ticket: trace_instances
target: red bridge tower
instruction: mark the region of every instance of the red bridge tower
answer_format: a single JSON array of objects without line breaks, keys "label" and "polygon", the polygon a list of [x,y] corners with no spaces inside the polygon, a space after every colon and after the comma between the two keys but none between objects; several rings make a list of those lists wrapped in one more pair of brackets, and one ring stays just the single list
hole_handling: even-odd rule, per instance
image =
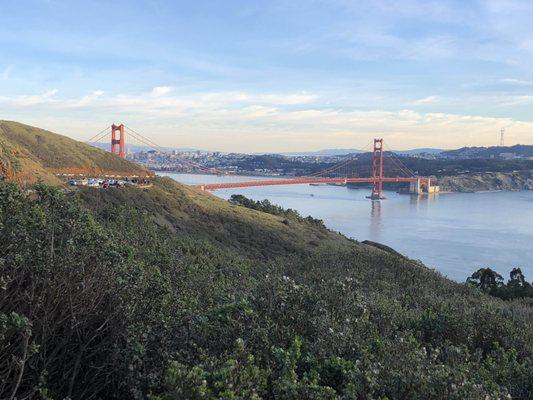
[{"label": "red bridge tower", "polygon": [[373,200],[377,200],[384,199],[382,195],[383,185],[383,139],[382,138],[378,139],[374,139],[373,155],[372,166],[372,192],[369,198]]},{"label": "red bridge tower", "polygon": [[[111,127],[111,153],[116,154],[116,145],[119,144],[119,157],[124,158],[125,156],[125,130],[123,124],[117,125],[113,124]],[[119,139],[116,139],[116,134],[117,130],[119,133]]]}]

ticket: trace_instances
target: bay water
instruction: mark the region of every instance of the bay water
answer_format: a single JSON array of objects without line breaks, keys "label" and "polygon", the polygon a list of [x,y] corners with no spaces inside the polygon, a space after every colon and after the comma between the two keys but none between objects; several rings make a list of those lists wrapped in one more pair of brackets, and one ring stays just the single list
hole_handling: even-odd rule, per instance
[{"label": "bay water", "polygon": [[[400,195],[392,191],[385,191],[386,200],[371,201],[365,197],[369,194],[369,188],[363,187],[355,189],[339,186],[286,185],[282,186],[265,186],[219,190],[212,193],[226,200],[233,194],[241,194],[255,200],[267,199],[276,205],[297,210],[303,216],[310,215],[315,218],[322,219],[328,228],[360,241],[367,239],[388,245],[410,258],[419,259],[426,265],[457,281],[463,281],[477,269],[483,267],[493,268],[507,280],[512,267],[520,267],[528,280],[533,280],[533,191],[510,192],[454,193],[425,196]],[[161,173],[185,184],[195,184],[272,178]]]}]

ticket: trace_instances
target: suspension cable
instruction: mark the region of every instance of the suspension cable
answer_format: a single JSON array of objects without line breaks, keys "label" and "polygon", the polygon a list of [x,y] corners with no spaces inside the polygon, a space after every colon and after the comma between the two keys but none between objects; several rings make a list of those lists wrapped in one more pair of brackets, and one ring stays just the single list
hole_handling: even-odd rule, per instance
[{"label": "suspension cable", "polygon": [[[160,151],[165,151],[166,149],[160,146],[152,140],[139,133],[132,129],[126,126],[125,128],[128,130],[128,133],[141,142],[149,147],[154,148]],[[197,163],[181,158],[180,161],[193,167],[205,172],[214,172],[218,174],[225,174],[225,172],[211,167],[207,167]]]},{"label": "suspension cable", "polygon": [[[106,134],[110,127],[108,126],[95,135],[89,139],[84,142],[87,143],[94,141],[92,140],[96,141],[100,140]],[[98,137],[98,136],[102,136],[95,140],[94,139]]]},{"label": "suspension cable", "polygon": [[351,157],[350,158],[323,170],[317,172],[309,175],[310,177],[317,176],[321,176],[327,173],[329,173],[334,172],[353,161],[354,159],[355,158]]},{"label": "suspension cable", "polygon": [[126,128],[132,135],[132,133],[140,137],[147,142],[151,143],[150,147],[156,148],[164,151],[166,149],[159,145],[149,138],[130,128],[126,126]]},{"label": "suspension cable", "polygon": [[[348,158],[332,166],[325,169],[309,175],[311,177],[317,176],[321,176],[324,174],[334,172],[338,170],[338,169],[346,166],[350,163],[356,160],[357,154],[355,155],[348,155]],[[368,142],[360,151],[362,152],[358,154],[364,154],[367,149],[372,145],[372,142]]]},{"label": "suspension cable", "polygon": [[[404,163],[402,161],[393,151],[387,148],[388,152],[392,155],[391,159],[395,158],[402,167],[403,170],[409,172],[407,173],[413,176],[416,176],[417,174],[412,170]],[[386,144],[385,147],[387,147]]]},{"label": "suspension cable", "polygon": [[390,157],[391,158],[388,158],[397,168],[399,171],[400,172],[408,176],[410,176],[413,174],[407,170],[406,169],[402,167],[402,165],[397,162],[394,158]]},{"label": "suspension cable", "polygon": [[[145,137],[138,134],[133,133],[133,132],[130,128],[129,133],[129,134],[140,143],[145,145],[150,148],[155,148],[159,150],[163,150],[164,148],[155,144],[156,143],[153,144],[147,141]],[[209,167],[205,167],[190,161],[182,159],[179,161],[189,165],[201,170],[206,171],[210,171]]]}]

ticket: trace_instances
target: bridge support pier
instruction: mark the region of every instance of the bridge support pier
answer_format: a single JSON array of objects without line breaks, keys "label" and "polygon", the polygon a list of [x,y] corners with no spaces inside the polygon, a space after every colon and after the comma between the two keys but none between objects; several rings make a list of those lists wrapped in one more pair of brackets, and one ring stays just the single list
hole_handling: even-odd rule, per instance
[{"label": "bridge support pier", "polygon": [[431,178],[417,178],[417,180],[410,183],[410,187],[409,192],[411,194],[433,194],[438,193],[440,189],[438,185],[432,185]]},{"label": "bridge support pier", "polygon": [[419,178],[418,177],[416,181],[410,183],[409,193],[412,194],[421,194],[422,192],[421,179]]}]

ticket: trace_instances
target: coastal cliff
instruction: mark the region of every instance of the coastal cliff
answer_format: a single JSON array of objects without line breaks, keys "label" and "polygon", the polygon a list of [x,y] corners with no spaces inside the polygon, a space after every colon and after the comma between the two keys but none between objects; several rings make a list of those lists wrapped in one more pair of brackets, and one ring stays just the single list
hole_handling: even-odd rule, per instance
[{"label": "coastal cliff", "polygon": [[439,178],[439,183],[441,191],[460,192],[469,192],[499,190],[533,190],[533,170],[523,170],[525,171],[501,172],[490,172],[475,174],[448,176]]}]

